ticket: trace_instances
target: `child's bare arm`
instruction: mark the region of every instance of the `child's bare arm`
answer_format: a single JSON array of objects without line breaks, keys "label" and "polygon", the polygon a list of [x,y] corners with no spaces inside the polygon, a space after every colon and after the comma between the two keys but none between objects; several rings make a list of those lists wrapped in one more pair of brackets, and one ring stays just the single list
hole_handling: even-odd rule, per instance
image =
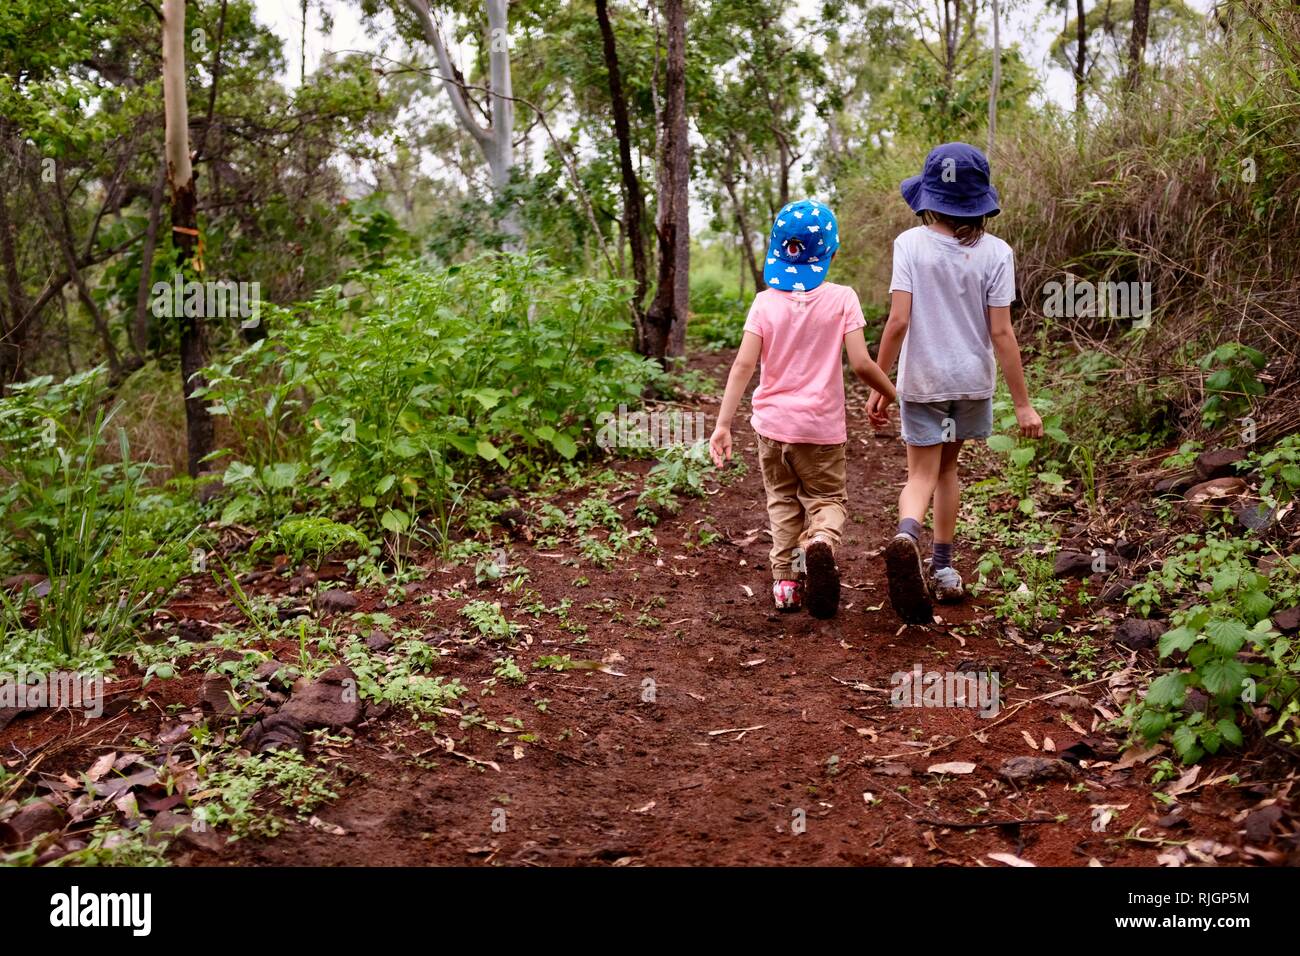
[{"label": "child's bare arm", "polygon": [[[892,370],[896,362],[909,326],[912,297],[910,292],[892,291],[890,313],[883,331],[876,363],[886,375]],[[869,420],[874,427],[881,428],[888,424],[888,405],[897,399],[895,394],[889,396],[874,387],[868,403]]]},{"label": "child's bare arm", "polygon": [[887,375],[870,356],[863,330],[859,328],[845,335],[844,342],[851,369],[858,378],[876,391],[882,394],[891,402],[895,400],[896,394],[892,383]]},{"label": "child's bare arm", "polygon": [[1011,320],[1010,306],[990,306],[988,310],[992,342],[997,359],[1007,383],[1014,405],[1018,422],[1023,436],[1037,439],[1044,434],[1041,418],[1032,406],[1026,385],[1020,351]]},{"label": "child's bare arm", "polygon": [[909,327],[912,298],[911,292],[893,291],[891,295],[891,303],[890,312],[883,332],[877,357],[877,363],[887,374],[891,372],[897,360]]},{"label": "child's bare arm", "polygon": [[751,332],[745,332],[739,350],[729,373],[727,383],[718,414],[717,424],[710,440],[710,452],[715,465],[720,467],[732,457],[731,425],[736,411],[761,356],[762,338]]}]

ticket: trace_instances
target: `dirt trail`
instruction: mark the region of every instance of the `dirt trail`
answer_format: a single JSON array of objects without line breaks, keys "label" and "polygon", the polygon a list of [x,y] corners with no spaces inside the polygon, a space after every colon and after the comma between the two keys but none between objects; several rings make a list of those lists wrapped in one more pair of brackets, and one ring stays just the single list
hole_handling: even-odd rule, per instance
[{"label": "dirt trail", "polygon": [[[441,719],[438,730],[456,739],[458,753],[497,765],[499,770],[442,752],[427,729],[400,713],[367,722],[344,753],[341,798],[317,812],[321,824],[293,823],[275,840],[245,839],[215,853],[178,846],[176,863],[368,865],[499,864],[1000,864],[988,854],[1014,854],[1037,865],[1154,864],[1160,846],[1123,838],[1141,826],[1143,836],[1174,836],[1159,826],[1145,768],[1116,769],[1116,743],[1098,732],[1103,714],[1080,702],[1029,701],[1070,685],[1059,668],[1010,639],[978,600],[941,611],[942,624],[902,629],[887,604],[879,551],[892,532],[895,495],[905,472],[897,438],[874,436],[866,424],[863,392],[850,397],[850,521],[839,560],[846,588],[840,614],[828,623],[771,609],[760,477],[748,424],[737,427],[737,449],[751,464],[747,475],[662,521],[655,530],[659,554],[629,554],[607,572],[562,563],[559,553],[516,543],[513,558],[549,606],[572,596],[571,619],[588,625],[585,641],[546,615],[530,624],[514,657],[529,675],[523,688],[499,682],[490,696],[480,696],[499,650],[448,639],[438,670],[471,688],[460,703],[502,726],[517,716],[530,738]],[[916,665],[929,672],[988,668],[1000,674],[1002,713],[990,720],[970,709],[892,708],[890,675]],[[999,778],[1005,758],[1043,754],[1044,738],[1084,759],[1075,776],[1016,786]],[[461,600],[417,607],[416,598],[385,612],[434,632],[456,627]],[[1197,837],[1236,841],[1225,813],[1188,800],[1182,811]],[[605,661],[616,672],[532,670],[542,653]],[[459,568],[433,571],[418,592],[448,588],[468,574]],[[971,773],[927,773],[927,767],[949,762],[973,762]],[[1097,805],[1116,807],[1104,830],[1093,830]],[[470,595],[513,606],[514,596],[495,589]],[[704,526],[722,535],[706,547],[689,547]],[[1089,701],[1104,701],[1102,684],[1081,691]],[[978,552],[967,544],[958,557],[969,569]],[[380,595],[360,592],[362,610],[372,608]],[[618,506],[632,524],[632,498]],[[720,373],[724,355],[703,360]],[[991,825],[1003,821],[1049,821],[1015,826]],[[120,733],[139,732],[135,717]],[[583,607],[609,600],[612,610]]]},{"label": "dirt trail", "polygon": [[[500,685],[478,705],[489,718],[520,716],[540,740],[515,761],[509,736],[477,728],[457,734],[462,752],[499,763],[500,773],[444,757],[429,771],[392,759],[384,734],[363,737],[350,749],[348,763],[365,775],[320,817],[349,831],[338,837],[302,826],[272,842],[241,844],[221,862],[343,864],[591,863],[702,864],[863,864],[990,863],[989,852],[1013,853],[1038,864],[1155,863],[1156,850],[1116,839],[1152,814],[1150,792],[1125,772],[1080,775],[1086,786],[1057,780],[1018,789],[996,778],[1006,757],[1034,754],[1024,736],[1051,737],[1060,751],[1081,739],[1049,702],[1030,703],[999,722],[969,710],[891,707],[887,690],[896,671],[961,669],[962,664],[985,665],[1001,673],[1004,708],[1069,684],[1055,668],[1003,639],[977,602],[942,610],[943,625],[902,630],[887,605],[878,552],[893,531],[893,503],[906,469],[897,439],[873,436],[866,424],[862,393],[854,392],[850,410],[850,519],[840,560],[846,591],[840,614],[829,622],[774,612],[770,603],[761,486],[752,431],[739,425],[736,446],[752,466],[744,477],[656,527],[661,557],[631,555],[609,573],[581,571],[521,546],[517,558],[548,603],[572,595],[575,617],[590,626],[583,646],[545,619],[531,628],[533,652],[605,660],[626,677],[596,672],[536,673],[521,691]],[[490,676],[491,654],[449,658],[446,672],[462,675]],[[969,823],[1039,818],[1054,822],[1006,828],[947,829],[923,820]],[[668,599],[655,630],[632,626],[641,605],[659,594]],[[1123,806],[1102,833],[1092,832],[1094,802]],[[977,764],[970,775],[929,775],[927,767],[958,760]],[[723,539],[702,551],[683,546],[705,524]],[[580,606],[607,599],[620,606],[624,623]],[[1076,712],[1070,719],[1090,732],[1096,715]],[[455,573],[431,576],[431,583],[449,584]],[[654,682],[654,702],[644,701],[647,679]],[[591,580],[586,588],[571,587],[579,573]],[[928,746],[961,740],[927,755]],[[531,702],[549,699],[544,715]],[[903,754],[882,764],[869,758]],[[387,733],[410,732],[398,722]]]}]

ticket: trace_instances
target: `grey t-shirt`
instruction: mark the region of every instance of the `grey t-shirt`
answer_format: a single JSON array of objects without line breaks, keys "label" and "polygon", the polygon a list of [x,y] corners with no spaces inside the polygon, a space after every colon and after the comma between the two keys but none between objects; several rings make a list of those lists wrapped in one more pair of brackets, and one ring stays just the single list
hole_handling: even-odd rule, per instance
[{"label": "grey t-shirt", "polygon": [[994,394],[996,367],[986,307],[1010,305],[1015,297],[1014,256],[1008,243],[986,232],[974,246],[962,246],[958,240],[921,225],[904,232],[895,239],[891,290],[912,293],[910,324],[900,352],[897,390],[902,401],[929,402],[989,398]]}]

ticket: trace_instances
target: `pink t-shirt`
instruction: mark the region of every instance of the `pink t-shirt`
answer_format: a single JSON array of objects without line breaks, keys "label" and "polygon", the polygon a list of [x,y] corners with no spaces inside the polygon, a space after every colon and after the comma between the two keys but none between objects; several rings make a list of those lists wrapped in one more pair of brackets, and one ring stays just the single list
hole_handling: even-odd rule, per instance
[{"label": "pink t-shirt", "polygon": [[773,441],[818,444],[838,444],[846,441],[842,353],[844,336],[866,324],[856,292],[851,287],[825,282],[810,292],[787,292],[764,288],[754,299],[744,329],[762,338],[760,382],[753,394],[751,424],[758,434]]}]

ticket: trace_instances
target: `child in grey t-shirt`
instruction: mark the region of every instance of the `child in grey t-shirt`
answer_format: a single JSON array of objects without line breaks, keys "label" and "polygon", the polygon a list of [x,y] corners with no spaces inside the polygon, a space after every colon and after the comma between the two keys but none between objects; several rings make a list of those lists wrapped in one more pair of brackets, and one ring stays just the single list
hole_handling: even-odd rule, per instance
[{"label": "child in grey t-shirt", "polygon": [[[932,599],[955,602],[964,594],[961,578],[951,563],[959,501],[958,458],[964,440],[987,438],[991,432],[996,359],[1006,378],[1022,435],[1040,438],[1043,422],[1030,403],[1009,308],[1015,296],[1013,252],[1006,242],[985,232],[985,220],[1000,211],[985,157],[976,147],[954,142],[931,150],[921,175],[904,181],[901,192],[922,223],[895,239],[890,314],[881,339],[877,363],[888,372],[899,358],[898,391],[902,436],[907,446],[908,478],[899,500],[899,529],[885,551],[891,603],[905,623],[928,623],[932,618]],[[932,555],[927,573],[919,552],[920,532],[932,500],[934,510]],[[879,428],[887,423],[888,398],[873,392],[869,405],[870,420]]]}]

